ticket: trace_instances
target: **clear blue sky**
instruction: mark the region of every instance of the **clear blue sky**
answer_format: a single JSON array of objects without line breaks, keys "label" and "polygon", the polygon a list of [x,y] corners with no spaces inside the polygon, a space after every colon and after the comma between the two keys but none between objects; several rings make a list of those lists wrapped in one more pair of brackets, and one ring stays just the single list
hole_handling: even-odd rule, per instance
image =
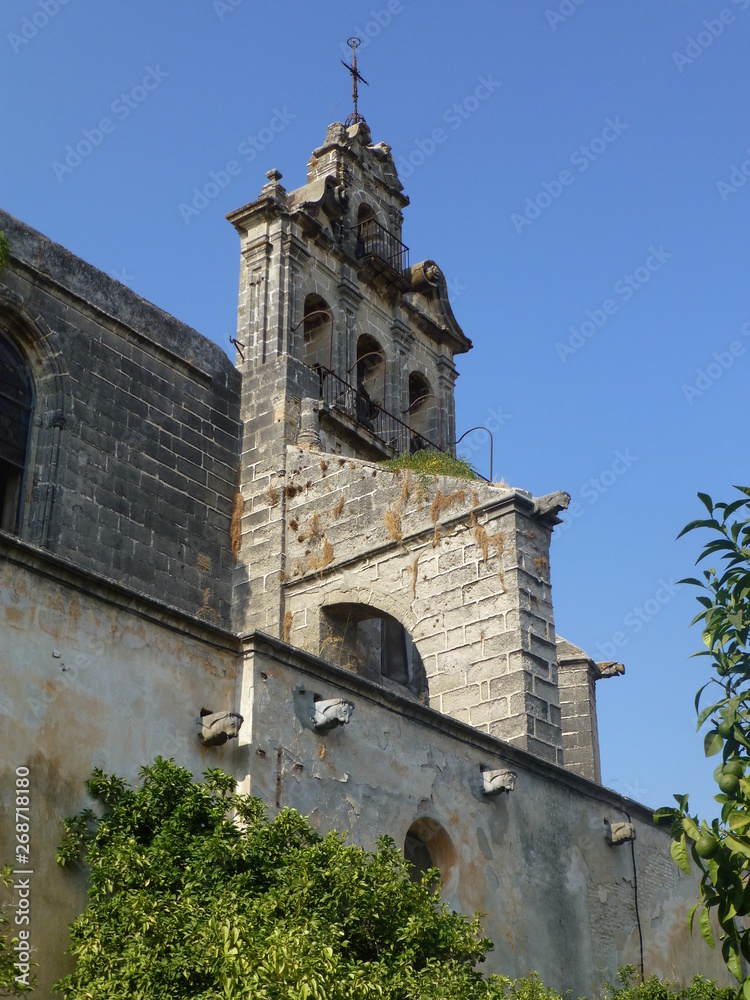
[{"label": "clear blue sky", "polygon": [[[226,347],[235,324],[239,264],[237,236],[223,215],[257,196],[268,168],[279,168],[288,190],[304,182],[307,159],[331,123],[350,111],[350,81],[340,62],[348,35],[361,35],[360,70],[371,86],[362,88],[361,105],[375,140],[391,144],[410,202],[403,231],[413,259],[435,258],[453,288],[454,312],[476,349],[459,360],[458,428],[487,423],[495,432],[495,476],[538,495],[564,488],[573,495],[573,512],[552,543],[552,580],[558,631],[599,659],[622,659],[628,673],[598,686],[604,783],[656,807],[687,790],[703,813],[713,812],[711,771],[695,729],[693,695],[705,676],[704,661],[688,659],[701,637],[687,628],[696,608],[692,589],[673,585],[691,570],[701,538],[674,539],[685,522],[701,514],[697,490],[729,500],[733,482],[746,484],[750,326],[748,215],[750,211],[750,124],[747,97],[750,0],[637,0],[604,4],[592,0],[448,1],[220,0],[5,0],[1,16],[3,119],[0,203],[11,212]],[[470,441],[466,454],[487,474],[490,454]],[[209,184],[198,211],[184,209]]]}]

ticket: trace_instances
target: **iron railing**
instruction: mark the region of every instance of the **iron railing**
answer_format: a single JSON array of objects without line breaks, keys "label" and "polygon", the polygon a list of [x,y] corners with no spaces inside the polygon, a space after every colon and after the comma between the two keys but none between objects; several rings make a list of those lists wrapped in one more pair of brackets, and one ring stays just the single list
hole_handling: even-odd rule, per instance
[{"label": "iron railing", "polygon": [[422,435],[371,399],[367,393],[359,390],[324,366],[315,366],[320,380],[320,399],[332,410],[338,410],[365,428],[388,447],[398,453],[410,453],[421,450],[444,451],[442,447]]},{"label": "iron railing", "polygon": [[394,272],[399,275],[403,275],[409,268],[409,248],[374,219],[368,219],[359,223],[356,227],[356,255],[358,259],[376,258],[387,265]]}]

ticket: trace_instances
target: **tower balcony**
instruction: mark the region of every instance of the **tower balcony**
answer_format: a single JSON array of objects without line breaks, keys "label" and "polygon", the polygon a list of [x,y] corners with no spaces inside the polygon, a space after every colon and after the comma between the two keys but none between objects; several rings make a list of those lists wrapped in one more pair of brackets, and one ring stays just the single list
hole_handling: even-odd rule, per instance
[{"label": "tower balcony", "polygon": [[388,282],[397,286],[402,290],[407,290],[410,286],[408,277],[409,267],[409,248],[374,219],[370,218],[359,222],[356,227],[356,257],[367,265],[374,274],[382,275]]},{"label": "tower balcony", "polygon": [[341,418],[371,435],[387,456],[423,450],[446,451],[441,442],[437,443],[421,434],[371,398],[363,388],[357,388],[323,365],[316,365],[314,369],[317,373],[320,381],[320,399],[330,416]]}]

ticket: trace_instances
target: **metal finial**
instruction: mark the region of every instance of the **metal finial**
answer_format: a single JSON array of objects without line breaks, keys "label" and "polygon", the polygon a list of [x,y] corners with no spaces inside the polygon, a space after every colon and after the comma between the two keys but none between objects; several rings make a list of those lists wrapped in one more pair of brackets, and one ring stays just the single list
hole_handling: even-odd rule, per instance
[{"label": "metal finial", "polygon": [[345,122],[346,128],[361,122],[364,123],[366,119],[358,113],[358,80],[367,85],[367,81],[362,77],[357,68],[356,48],[361,44],[361,40],[355,36],[348,39],[347,43],[351,48],[353,53],[351,66],[347,64],[342,60],[342,64],[352,74],[353,90],[353,101],[354,109],[352,114],[348,116]]}]

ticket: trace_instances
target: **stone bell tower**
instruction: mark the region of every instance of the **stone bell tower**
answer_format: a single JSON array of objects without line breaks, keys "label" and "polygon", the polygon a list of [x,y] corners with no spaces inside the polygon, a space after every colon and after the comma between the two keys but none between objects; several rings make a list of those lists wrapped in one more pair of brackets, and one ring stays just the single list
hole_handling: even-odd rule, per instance
[{"label": "stone bell tower", "polygon": [[452,313],[443,274],[431,259],[412,264],[403,237],[403,211],[408,205],[387,144],[373,144],[368,125],[356,113],[348,124],[334,123],[309,161],[306,184],[288,193],[278,170],[271,170],[258,198],[227,216],[240,235],[241,257],[236,366],[242,375],[242,460],[233,523],[238,552],[233,591],[234,627],[240,632],[261,630],[446,713],[561,764],[563,743],[548,556],[551,532],[569,498],[561,493],[536,500],[523,490],[444,477],[414,477],[380,468],[380,460],[424,448],[455,452],[454,356],[472,348]]},{"label": "stone bell tower", "polygon": [[243,524],[243,553],[259,575],[240,584],[250,588],[241,622],[277,633],[282,626],[277,605],[284,553],[266,501],[282,489],[288,444],[311,443],[332,454],[376,461],[423,447],[455,451],[454,356],[472,347],[458,325],[449,304],[445,279],[435,263],[428,260],[410,266],[408,247],[402,241],[403,209],[408,205],[387,144],[373,144],[368,126],[361,120],[350,126],[331,124],[323,145],[314,151],[308,165],[307,184],[290,193],[281,185],[282,174],[272,169],[258,199],[227,216],[241,236],[241,264],[236,363],[243,376],[244,441],[241,486],[246,503]]}]

